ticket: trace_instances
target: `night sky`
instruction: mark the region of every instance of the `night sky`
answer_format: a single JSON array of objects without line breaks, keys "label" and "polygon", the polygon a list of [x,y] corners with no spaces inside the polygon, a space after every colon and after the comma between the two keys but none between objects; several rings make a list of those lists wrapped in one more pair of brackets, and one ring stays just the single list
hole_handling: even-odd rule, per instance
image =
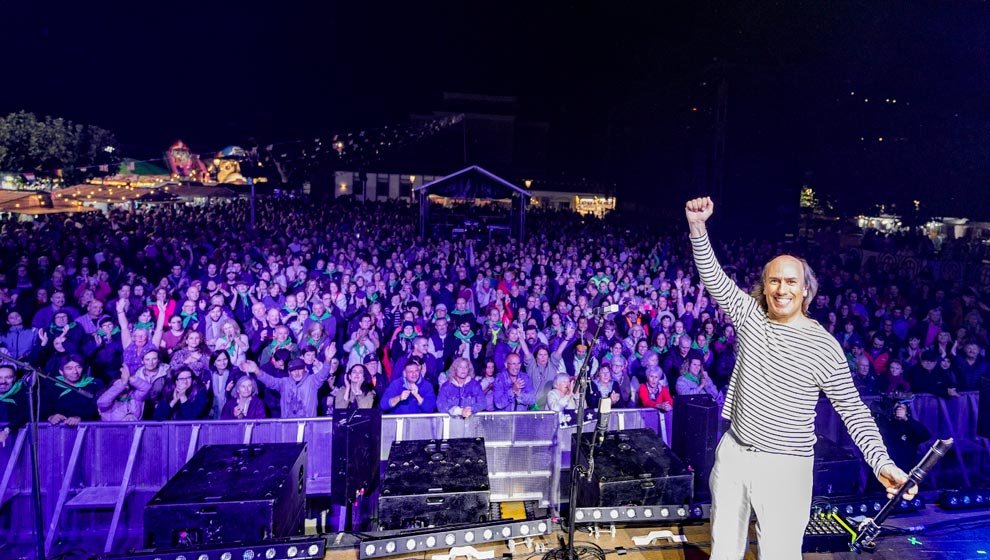
[{"label": "night sky", "polygon": [[99,125],[116,132],[128,157],[155,157],[177,137],[203,152],[254,139],[263,144],[393,123],[440,108],[444,91],[518,96],[520,117],[550,123],[548,170],[617,184],[623,199],[652,205],[681,204],[687,194],[712,191],[719,84],[724,84],[725,117],[722,200],[750,209],[796,199],[801,184],[808,184],[846,210],[865,210],[882,201],[905,213],[913,199],[921,199],[923,213],[990,217],[990,202],[984,201],[990,175],[990,4],[978,1],[760,2],[605,3],[509,2],[372,2],[158,3],[20,2],[0,0],[3,55],[0,59],[0,114],[22,109]]}]

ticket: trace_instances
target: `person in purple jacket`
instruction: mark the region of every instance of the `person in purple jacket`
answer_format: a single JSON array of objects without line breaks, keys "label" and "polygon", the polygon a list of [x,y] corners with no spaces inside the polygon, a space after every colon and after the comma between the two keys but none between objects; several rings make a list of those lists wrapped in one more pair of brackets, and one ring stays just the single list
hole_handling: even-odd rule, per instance
[{"label": "person in purple jacket", "polygon": [[486,408],[485,394],[479,381],[475,378],[472,364],[467,358],[459,357],[454,360],[450,368],[447,382],[441,385],[437,398],[437,412],[446,413],[457,417],[466,418]]},{"label": "person in purple jacket", "polygon": [[126,365],[121,367],[121,375],[97,398],[97,407],[103,421],[135,422],[141,420],[144,413],[145,402],[152,388],[151,383],[139,377],[132,376]]},{"label": "person in purple jacket", "polygon": [[257,384],[251,376],[243,376],[236,381],[234,389],[234,398],[227,399],[219,418],[223,420],[242,419],[258,419],[267,417],[267,412],[264,403],[258,396],[258,389]]}]

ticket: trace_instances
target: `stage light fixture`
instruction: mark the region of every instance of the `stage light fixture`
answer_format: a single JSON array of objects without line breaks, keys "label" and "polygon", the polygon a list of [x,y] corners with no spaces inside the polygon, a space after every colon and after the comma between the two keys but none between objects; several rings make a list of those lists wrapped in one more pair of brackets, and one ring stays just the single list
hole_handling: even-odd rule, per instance
[{"label": "stage light fixture", "polygon": [[706,505],[655,505],[651,506],[627,506],[623,508],[595,507],[575,508],[574,518],[577,523],[594,523],[603,521],[626,524],[655,522],[665,520],[702,520],[708,518],[710,511],[710,506]]},{"label": "stage light fixture", "polygon": [[[866,495],[868,496],[845,498],[829,498],[830,509],[841,515],[847,516],[864,515],[871,515],[880,511],[889,499],[883,495]],[[896,515],[914,512],[924,509],[925,505],[924,499],[920,495],[911,500],[902,500],[892,512],[891,515]]]},{"label": "stage light fixture", "polygon": [[263,560],[322,560],[326,552],[326,540],[319,536],[308,536],[273,540],[258,544],[234,544],[230,545],[212,544],[197,545],[193,547],[163,549],[165,548],[136,550],[121,554],[105,555],[99,558],[106,560]]},{"label": "stage light fixture", "polygon": [[[504,522],[500,521],[485,523],[397,532],[391,535],[368,533],[355,535],[360,539],[359,556],[361,560],[388,556],[399,553],[415,552],[448,547],[472,545],[476,542],[491,542],[516,538],[524,538],[549,534],[552,526],[547,517],[535,520]],[[401,543],[402,550],[396,551]]]},{"label": "stage light fixture", "polygon": [[972,509],[985,508],[990,506],[990,489],[964,489],[960,490],[947,490],[942,493],[939,500],[939,504],[945,509]]}]

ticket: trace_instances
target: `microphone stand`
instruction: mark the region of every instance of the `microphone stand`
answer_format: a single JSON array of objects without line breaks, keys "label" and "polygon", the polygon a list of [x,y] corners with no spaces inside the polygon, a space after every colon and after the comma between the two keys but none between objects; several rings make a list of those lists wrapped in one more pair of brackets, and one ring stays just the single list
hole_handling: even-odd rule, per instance
[{"label": "microphone stand", "polygon": [[[53,378],[27,362],[4,355],[0,359],[30,373],[33,378],[30,383],[26,383],[28,392],[29,423],[28,440],[30,448],[32,487],[32,501],[34,512],[36,559],[42,560],[46,559],[43,513],[42,507],[40,467],[38,456],[40,416],[40,383],[42,379],[55,383]],[[87,398],[92,398],[93,394],[68,384],[69,389]]]},{"label": "microphone stand", "polygon": [[850,547],[852,551],[861,552],[866,551],[871,552],[876,548],[875,539],[879,536],[882,524],[899,503],[906,492],[920,484],[931,470],[950,449],[953,445],[953,437],[943,440],[936,440],[923,458],[910,472],[907,480],[896,493],[883,507],[875,517],[865,519],[858,528],[858,533]]},{"label": "microphone stand", "polygon": [[[583,446],[582,442],[586,393],[590,380],[589,367],[592,354],[593,346],[589,344],[588,349],[580,368],[577,373],[575,387],[577,392],[576,427],[576,448],[571,449],[571,462],[572,468],[569,492],[567,541],[564,547],[564,560],[579,560],[574,548],[575,520],[574,513],[577,507],[578,485],[580,477],[590,476],[591,471],[580,466]],[[596,342],[600,334],[609,306],[605,306],[599,310],[595,334],[591,342]],[[593,461],[594,441],[589,456]]]}]

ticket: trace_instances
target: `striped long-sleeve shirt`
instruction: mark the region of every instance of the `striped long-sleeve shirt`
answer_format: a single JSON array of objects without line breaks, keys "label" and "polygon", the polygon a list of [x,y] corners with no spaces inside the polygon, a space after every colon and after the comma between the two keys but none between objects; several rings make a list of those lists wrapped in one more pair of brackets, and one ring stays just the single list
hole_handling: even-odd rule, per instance
[{"label": "striped long-sleeve shirt", "polygon": [[846,358],[835,338],[816,322],[806,326],[795,326],[772,322],[754,298],[736,286],[719,265],[707,235],[691,239],[695,263],[704,284],[714,300],[730,317],[736,329],[738,342],[737,359],[730,381],[722,415],[731,422],[731,432],[740,443],[766,452],[808,457],[813,455],[816,440],[815,429],[816,404],[821,390],[827,396],[875,474],[885,465],[892,463],[873,418],[854,387]]}]

